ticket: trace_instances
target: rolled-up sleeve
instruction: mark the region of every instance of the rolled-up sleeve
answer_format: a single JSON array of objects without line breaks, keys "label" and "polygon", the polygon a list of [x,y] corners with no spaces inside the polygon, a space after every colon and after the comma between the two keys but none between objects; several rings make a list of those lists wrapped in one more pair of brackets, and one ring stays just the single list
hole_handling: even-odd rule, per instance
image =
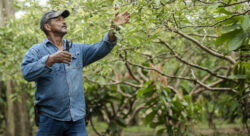
[{"label": "rolled-up sleeve", "polygon": [[38,79],[41,76],[52,71],[51,67],[46,66],[46,62],[49,56],[49,55],[44,56],[39,59],[37,54],[36,54],[35,50],[31,48],[32,49],[29,49],[27,53],[26,53],[24,57],[21,65],[21,69],[24,79],[28,81],[34,81]]},{"label": "rolled-up sleeve", "polygon": [[114,42],[110,42],[109,39],[109,32],[107,32],[104,36],[102,40],[101,41],[101,42],[93,44],[84,44],[82,45],[83,61],[83,66],[85,66],[94,62],[106,56],[113,48],[117,43],[117,36],[116,39]]}]

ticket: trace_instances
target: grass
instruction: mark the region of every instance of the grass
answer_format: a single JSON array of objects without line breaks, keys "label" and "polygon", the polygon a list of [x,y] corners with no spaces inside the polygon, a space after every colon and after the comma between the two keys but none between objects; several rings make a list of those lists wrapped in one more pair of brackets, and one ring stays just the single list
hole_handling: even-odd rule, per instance
[{"label": "grass", "polygon": [[[235,120],[237,121],[233,124],[229,124],[221,120],[215,120],[217,131],[216,131],[212,129],[208,128],[208,123],[206,122],[201,122],[195,125],[193,129],[192,130],[192,134],[189,135],[191,136],[248,136],[247,131],[242,129],[244,128],[243,127],[239,120]],[[128,126],[124,128],[123,127],[122,136],[154,136],[155,134],[154,129],[149,127],[150,126],[146,126],[142,125],[144,126]],[[106,125],[108,124],[101,122],[97,122],[95,119],[94,123],[95,127],[98,131],[99,132],[104,132],[108,126]],[[96,135],[92,129],[93,128],[89,125],[87,128],[89,135],[90,136],[96,136]],[[167,134],[162,135],[165,136],[167,136]],[[250,126],[250,121],[249,124]]]}]

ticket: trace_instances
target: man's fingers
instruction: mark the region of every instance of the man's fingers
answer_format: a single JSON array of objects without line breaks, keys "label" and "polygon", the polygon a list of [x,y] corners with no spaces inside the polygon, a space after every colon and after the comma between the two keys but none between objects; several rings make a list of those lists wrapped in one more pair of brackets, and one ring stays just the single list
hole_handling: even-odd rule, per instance
[{"label": "man's fingers", "polygon": [[123,12],[123,16],[130,16],[130,14],[127,10],[124,14]]},{"label": "man's fingers", "polygon": [[64,60],[63,63],[68,64],[70,64],[70,61],[68,61]]},{"label": "man's fingers", "polygon": [[70,58],[65,58],[67,57],[63,58],[63,60],[70,62],[73,60]]},{"label": "man's fingers", "polygon": [[62,51],[63,54],[70,55],[71,57],[71,53],[67,51]]},{"label": "man's fingers", "polygon": [[120,12],[116,12],[118,13],[115,13],[115,17],[117,17],[118,16]]},{"label": "man's fingers", "polygon": [[66,58],[70,58],[71,59],[72,58],[71,54],[61,54],[61,57]]}]

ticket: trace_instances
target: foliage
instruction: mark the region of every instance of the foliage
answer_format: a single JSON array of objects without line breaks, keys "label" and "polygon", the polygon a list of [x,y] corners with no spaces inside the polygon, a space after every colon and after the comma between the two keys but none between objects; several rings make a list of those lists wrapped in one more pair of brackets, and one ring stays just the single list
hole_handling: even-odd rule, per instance
[{"label": "foliage", "polygon": [[233,120],[237,118],[241,118],[246,127],[250,113],[249,106],[250,102],[249,91],[250,64],[249,59],[249,43],[250,27],[249,3],[245,2],[240,3],[236,0],[212,0],[208,1],[192,0],[91,0],[84,1],[66,0],[49,0],[46,6],[40,5],[38,0],[26,1],[16,1],[13,6],[18,10],[26,11],[24,15],[18,19],[10,20],[8,24],[0,29],[0,59],[0,74],[3,82],[8,78],[15,79],[22,88],[17,88],[21,91],[25,90],[29,95],[28,103],[32,106],[35,85],[23,80],[20,71],[20,65],[24,54],[35,43],[42,42],[45,36],[39,29],[39,21],[42,14],[51,9],[60,10],[69,9],[71,14],[66,20],[69,31],[65,38],[77,42],[92,43],[100,41],[104,33],[108,31],[110,23],[117,11],[123,12],[128,11],[132,14],[129,24],[122,26],[117,35],[119,40],[118,44],[108,56],[84,69],[84,79],[85,93],[88,109],[92,109],[91,116],[97,117],[109,125],[104,132],[95,131],[97,134],[120,135],[125,126],[142,124],[147,125],[157,130],[157,136],[165,133],[172,135],[184,135],[191,131],[194,123],[199,122],[202,113],[212,123],[209,117],[223,118],[227,120]]}]

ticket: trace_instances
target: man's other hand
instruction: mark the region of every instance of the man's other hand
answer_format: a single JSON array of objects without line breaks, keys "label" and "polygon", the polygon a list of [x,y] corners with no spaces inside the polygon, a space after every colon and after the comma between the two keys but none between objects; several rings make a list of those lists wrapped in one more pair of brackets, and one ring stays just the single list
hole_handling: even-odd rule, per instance
[{"label": "man's other hand", "polygon": [[72,56],[70,52],[64,51],[59,51],[49,56],[47,61],[46,64],[46,65],[50,67],[55,63],[61,63],[70,64],[70,63],[72,60]]}]

